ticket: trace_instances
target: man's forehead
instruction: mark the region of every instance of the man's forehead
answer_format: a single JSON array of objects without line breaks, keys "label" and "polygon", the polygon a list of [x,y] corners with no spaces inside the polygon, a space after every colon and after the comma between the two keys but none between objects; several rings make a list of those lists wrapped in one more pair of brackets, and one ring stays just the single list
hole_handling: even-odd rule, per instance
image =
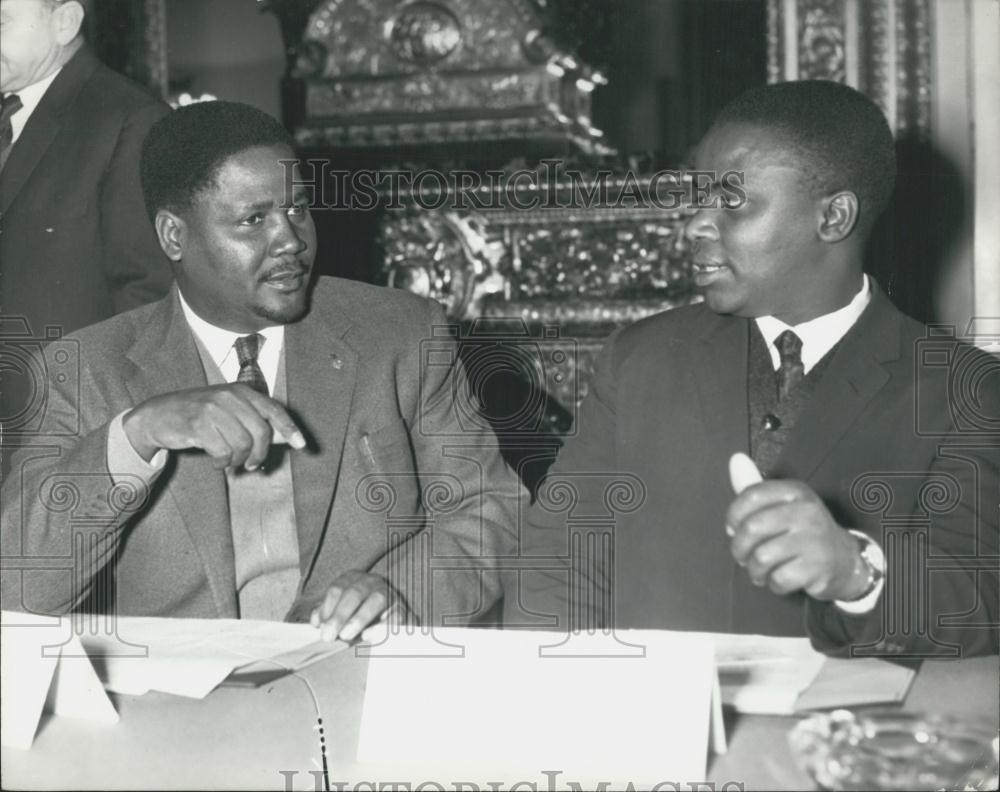
[{"label": "man's forehead", "polygon": [[235,206],[250,205],[274,200],[274,191],[280,188],[284,200],[284,191],[300,180],[297,169],[297,159],[292,151],[284,146],[255,147],[232,154],[219,164],[199,197]]},{"label": "man's forehead", "polygon": [[696,164],[699,169],[737,170],[750,168],[781,167],[800,167],[801,155],[788,143],[787,138],[778,131],[764,126],[753,124],[725,122],[712,127],[699,144],[695,153]]}]

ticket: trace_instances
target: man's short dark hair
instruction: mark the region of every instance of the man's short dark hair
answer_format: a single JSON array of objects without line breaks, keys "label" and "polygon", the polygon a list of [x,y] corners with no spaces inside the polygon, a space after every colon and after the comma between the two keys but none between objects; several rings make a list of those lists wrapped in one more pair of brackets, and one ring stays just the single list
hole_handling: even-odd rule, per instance
[{"label": "man's short dark hair", "polygon": [[250,105],[220,101],[197,102],[174,110],[152,125],[142,147],[141,158],[141,179],[146,209],[151,219],[155,220],[156,212],[162,208],[178,213],[187,212],[198,194],[207,188],[214,186],[219,170],[227,159],[250,148],[272,146],[285,146],[294,151],[294,141],[286,129],[273,117]]},{"label": "man's short dark hair", "polygon": [[872,224],[888,203],[894,187],[896,166],[893,136],[883,113],[868,97],[847,85],[823,80],[811,80],[772,84],[753,88],[726,105],[716,119],[716,123],[744,123],[762,127],[777,133],[792,155],[801,159],[809,185],[819,193],[827,194],[841,190],[850,190],[858,196],[861,206],[861,221],[866,225]]}]

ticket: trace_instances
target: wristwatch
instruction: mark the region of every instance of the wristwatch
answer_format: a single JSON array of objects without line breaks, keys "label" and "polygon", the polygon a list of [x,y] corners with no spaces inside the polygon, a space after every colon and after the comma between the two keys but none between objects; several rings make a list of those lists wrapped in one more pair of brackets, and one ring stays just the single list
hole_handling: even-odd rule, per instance
[{"label": "wristwatch", "polygon": [[859,531],[849,530],[858,543],[860,558],[867,572],[868,576],[865,587],[862,593],[848,602],[858,601],[870,595],[884,581],[886,570],[886,562],[883,550],[875,541]]}]

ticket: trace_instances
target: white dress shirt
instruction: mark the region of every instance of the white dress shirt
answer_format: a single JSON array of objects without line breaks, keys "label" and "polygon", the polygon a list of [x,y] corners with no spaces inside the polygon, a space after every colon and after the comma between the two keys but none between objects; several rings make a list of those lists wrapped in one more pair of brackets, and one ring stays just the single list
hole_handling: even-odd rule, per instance
[{"label": "white dress shirt", "polygon": [[[228,331],[211,324],[197,315],[186,302],[182,294],[178,292],[182,309],[186,319],[193,333],[215,363],[228,383],[236,382],[240,368],[238,357],[234,344],[236,340],[246,334]],[[259,333],[265,339],[259,349],[257,361],[267,383],[270,394],[274,393],[278,367],[284,342],[284,325],[263,328]]]},{"label": "white dress shirt", "polygon": [[[783,331],[792,330],[802,340],[801,357],[805,375],[847,334],[858,320],[872,299],[872,289],[867,275],[862,275],[862,286],[850,303],[840,309],[797,325],[791,326],[772,316],[757,317],[755,321],[767,345],[775,372],[780,368],[780,355],[774,342]],[[875,606],[884,586],[884,577],[871,592],[861,599],[848,602],[836,601],[837,606],[848,613],[859,614],[870,612]],[[859,532],[851,530],[852,534],[861,541],[874,541]]]},{"label": "white dress shirt", "polygon": [[801,357],[805,375],[809,372],[846,334],[857,321],[871,301],[872,291],[867,275],[863,275],[861,287],[850,303],[836,311],[793,326],[771,316],[757,317],[755,321],[767,345],[775,372],[780,368],[780,354],[774,343],[778,336],[786,330],[792,330],[802,341]]},{"label": "white dress shirt", "polygon": [[61,71],[61,67],[47,77],[14,93],[20,98],[21,106],[10,118],[12,133],[12,144],[16,143],[29,119],[51,84]]}]

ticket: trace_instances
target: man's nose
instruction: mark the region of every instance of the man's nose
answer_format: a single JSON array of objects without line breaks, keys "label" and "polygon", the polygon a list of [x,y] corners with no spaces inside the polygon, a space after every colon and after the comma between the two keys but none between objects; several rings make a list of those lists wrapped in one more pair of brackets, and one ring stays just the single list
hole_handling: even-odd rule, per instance
[{"label": "man's nose", "polygon": [[717,240],[719,236],[718,230],[714,220],[713,212],[709,209],[701,208],[696,210],[694,214],[685,225],[684,230],[685,237],[693,242],[700,240]]},{"label": "man's nose", "polygon": [[306,238],[301,228],[297,227],[287,215],[283,215],[276,230],[273,238],[270,252],[273,258],[282,255],[297,255],[305,250],[307,246]]}]

